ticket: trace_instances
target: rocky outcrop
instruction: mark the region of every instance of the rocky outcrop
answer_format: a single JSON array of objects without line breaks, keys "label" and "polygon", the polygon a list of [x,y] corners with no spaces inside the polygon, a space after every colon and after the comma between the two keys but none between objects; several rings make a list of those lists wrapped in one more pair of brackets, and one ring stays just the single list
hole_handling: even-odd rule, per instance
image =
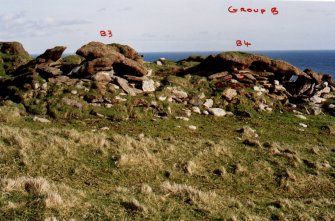
[{"label": "rocky outcrop", "polygon": [[31,60],[31,56],[28,53],[23,47],[21,43],[17,42],[0,42],[0,75],[6,75],[4,74],[10,75],[19,67],[27,63]]},{"label": "rocky outcrop", "polygon": [[[66,117],[77,117],[84,113],[104,118],[109,116],[96,112],[94,108],[121,108],[117,111],[106,112],[120,115],[111,119],[121,119],[126,120],[130,115],[134,117],[143,114],[155,114],[155,117],[164,118],[172,116],[176,119],[189,120],[192,114],[220,117],[228,117],[234,115],[238,117],[253,117],[255,111],[271,113],[273,110],[290,111],[297,109],[303,110],[304,114],[317,114],[326,113],[335,114],[335,88],[331,76],[317,73],[309,69],[303,71],[286,62],[274,60],[263,56],[236,52],[224,53],[204,59],[186,59],[180,63],[161,59],[162,67],[155,63],[145,63],[142,58],[135,50],[128,46],[116,44],[109,45],[98,42],[91,42],[77,50],[77,55],[61,58],[66,47],[60,46],[49,49],[35,59],[17,68],[12,72],[11,77],[0,78],[0,100],[11,100],[24,106],[28,112],[36,115],[41,114],[56,117],[61,113]],[[291,80],[292,75],[296,75],[296,80]],[[124,110],[131,106],[131,110]]]},{"label": "rocky outcrop", "polygon": [[48,49],[41,55],[36,58],[37,63],[50,63],[58,61],[62,56],[63,53],[66,49],[66,47],[62,46],[57,46],[51,49]]},{"label": "rocky outcrop", "polygon": [[106,45],[102,43],[98,42],[91,42],[78,49],[76,53],[86,59],[78,72],[79,75],[88,76],[92,76],[97,72],[101,70],[106,71],[114,70],[115,74],[120,76],[127,75],[144,76],[148,73],[146,69],[143,65],[143,62],[138,55],[132,48],[115,44],[110,45]]}]

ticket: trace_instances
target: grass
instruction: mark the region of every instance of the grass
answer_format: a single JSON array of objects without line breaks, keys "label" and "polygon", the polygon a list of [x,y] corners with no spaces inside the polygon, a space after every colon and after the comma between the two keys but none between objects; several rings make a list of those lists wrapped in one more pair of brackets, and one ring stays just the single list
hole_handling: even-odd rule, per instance
[{"label": "grass", "polygon": [[[1,183],[0,213],[3,220],[64,220],[193,220],[303,220],[312,218],[318,220],[333,220],[335,216],[335,178],[334,137],[327,134],[321,127],[335,121],[333,116],[309,116],[304,122],[309,126],[302,132],[297,124],[302,121],[292,114],[258,114],[252,118],[227,117],[223,118],[191,115],[189,123],[172,118],[151,120],[151,118],[133,119],[117,123],[106,119],[64,122],[55,118],[52,124],[44,124],[33,121],[22,113],[20,119],[6,121],[7,115],[2,115],[0,134],[1,167],[0,171]],[[237,130],[247,125],[256,130],[261,147],[250,147],[243,144],[243,135]],[[198,129],[194,131],[187,128],[189,124],[197,125]]]},{"label": "grass", "polygon": [[[153,79],[163,85],[153,94],[145,94],[134,97],[123,95],[128,100],[122,101],[112,98],[120,92],[116,89],[110,90],[103,96],[94,90],[87,92],[81,87],[71,86],[67,87],[48,85],[49,93],[43,97],[34,97],[25,103],[25,107],[5,101],[0,108],[0,220],[313,220],[335,220],[335,137],[329,128],[334,127],[335,118],[329,115],[309,116],[304,120],[297,117],[295,113],[281,112],[276,107],[272,113],[254,111],[254,105],[260,102],[271,103],[266,97],[256,96],[250,89],[241,89],[233,104],[228,104],[221,96],[222,88],[217,89],[203,77],[187,75],[181,77],[176,74],[182,67],[170,61],[165,61],[163,66],[147,64],[148,68],[154,69]],[[215,106],[232,111],[237,115],[220,118],[196,114],[187,116],[185,109],[190,108],[187,104],[167,101],[172,92],[166,86],[186,91],[190,97],[203,93],[214,100]],[[96,100],[98,105],[105,98],[110,98],[111,108],[89,105],[81,100],[79,96],[86,100]],[[34,121],[32,114],[37,114],[52,121],[47,124]],[[179,120],[176,116],[189,117],[189,121]],[[242,117],[239,113],[247,114],[252,117]],[[307,124],[307,128],[300,127],[299,123]],[[190,130],[191,125],[196,126],[197,130]],[[78,95],[72,94],[71,90],[76,90]],[[252,100],[244,98],[246,93]],[[84,85],[89,89],[93,85]],[[190,63],[184,62],[185,67]]]}]

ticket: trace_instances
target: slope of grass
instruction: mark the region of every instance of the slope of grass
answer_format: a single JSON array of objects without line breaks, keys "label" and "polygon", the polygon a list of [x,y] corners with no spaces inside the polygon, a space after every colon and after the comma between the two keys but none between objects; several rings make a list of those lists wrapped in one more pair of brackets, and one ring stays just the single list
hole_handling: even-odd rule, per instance
[{"label": "slope of grass", "polygon": [[[163,220],[311,220],[333,220],[335,216],[335,137],[322,130],[322,126],[335,123],[334,117],[327,116],[311,117],[304,121],[291,114],[275,113],[271,115],[259,114],[251,118],[199,116],[193,115],[188,122],[172,119],[147,118],[117,122],[93,117],[84,121],[66,121],[54,120],[50,125],[32,121],[30,117],[21,116],[14,120],[9,115],[1,114],[0,143],[0,175],[1,181],[0,220]],[[262,145],[253,147],[243,144],[244,137],[237,130],[247,125],[256,130],[259,137],[251,137]],[[188,125],[197,125],[197,130],[189,130]],[[303,121],[309,128],[302,128],[298,124]]]}]

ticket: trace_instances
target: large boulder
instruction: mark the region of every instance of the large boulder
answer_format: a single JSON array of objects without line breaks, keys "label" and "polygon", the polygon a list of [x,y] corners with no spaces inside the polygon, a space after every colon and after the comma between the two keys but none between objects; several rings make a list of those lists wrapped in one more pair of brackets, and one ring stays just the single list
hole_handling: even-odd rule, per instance
[{"label": "large boulder", "polygon": [[87,60],[82,64],[78,74],[82,76],[94,76],[97,72],[102,71],[107,71],[114,70],[115,74],[121,76],[128,75],[143,76],[147,74],[147,69],[143,66],[143,62],[140,58],[135,50],[127,46],[121,45],[116,44],[108,45],[98,42],[91,42],[78,49],[76,53]]},{"label": "large boulder", "polygon": [[138,62],[143,62],[143,57],[138,54],[138,52],[136,52],[136,50],[131,47],[127,45],[117,44],[118,43],[115,43],[108,45],[108,47],[113,49],[118,52],[124,55],[125,57]]},{"label": "large boulder", "polygon": [[49,49],[48,49],[41,55],[36,58],[36,61],[39,63],[50,63],[58,61],[62,56],[63,53],[66,49],[66,47],[62,46],[56,46],[56,47]]},{"label": "large boulder", "polygon": [[27,63],[32,59],[30,55],[28,53],[23,47],[21,43],[17,42],[0,42],[0,75],[11,74],[19,67]]},{"label": "large boulder", "polygon": [[204,61],[193,69],[191,70],[201,73],[199,74],[212,75],[210,74],[226,71],[233,72],[237,70],[249,70],[267,72],[272,72],[278,80],[282,80],[289,81],[293,75],[305,77],[309,79],[311,78],[305,73],[298,68],[284,61],[280,60],[275,60],[265,56],[260,55],[241,52],[225,52],[219,54],[215,56],[211,56],[207,57]]}]

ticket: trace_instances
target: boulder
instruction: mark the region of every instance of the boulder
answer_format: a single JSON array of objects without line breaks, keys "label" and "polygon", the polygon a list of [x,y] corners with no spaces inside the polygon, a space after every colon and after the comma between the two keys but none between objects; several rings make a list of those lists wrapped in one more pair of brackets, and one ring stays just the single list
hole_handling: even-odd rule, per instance
[{"label": "boulder", "polygon": [[57,46],[51,49],[48,49],[41,55],[36,58],[37,63],[50,63],[58,61],[62,56],[63,53],[66,49],[66,47],[62,46]]},{"label": "boulder", "polygon": [[102,72],[97,72],[93,77],[94,80],[98,82],[108,82],[112,81],[113,73],[114,72],[100,71]]},{"label": "boulder", "polygon": [[244,127],[238,130],[236,130],[242,134],[242,138],[244,139],[251,138],[257,138],[258,136],[258,135],[255,129],[252,129],[252,128],[248,126],[244,126]]},{"label": "boulder", "polygon": [[299,76],[303,76],[309,79],[311,78],[305,73],[298,68],[284,61],[280,60],[274,60],[268,57],[260,55],[241,52],[225,52],[214,56],[209,56],[202,62],[197,66],[186,71],[189,71],[208,76],[214,73],[222,72],[226,71],[231,72],[238,70],[251,70],[257,72],[267,72],[274,73],[275,78],[281,81],[286,81],[290,80],[293,75]]},{"label": "boulder", "polygon": [[[144,76],[147,74],[147,70],[143,65],[142,61],[135,56],[135,52],[131,52],[130,46],[127,52],[123,52],[127,55],[126,56],[120,53],[120,49],[114,45],[106,45],[102,43],[98,42],[90,42],[89,44],[85,45],[78,49],[76,53],[86,59],[86,63],[83,64],[79,72],[80,75],[84,76],[88,76],[93,75],[98,71],[114,70],[115,74],[121,76],[125,75]],[[136,57],[136,61],[127,57],[135,58]]]},{"label": "boulder", "polygon": [[226,111],[220,108],[210,108],[209,107],[208,112],[213,115],[218,117],[222,117],[226,115]]},{"label": "boulder", "polygon": [[211,99],[206,99],[205,103],[203,105],[206,109],[210,108],[214,105],[214,101]]},{"label": "boulder", "polygon": [[0,75],[8,74],[10,75],[19,67],[27,63],[32,59],[30,55],[28,53],[23,47],[21,43],[17,42],[0,42]]},{"label": "boulder", "polygon": [[63,74],[63,72],[59,69],[54,67],[46,66],[47,65],[43,66],[37,67],[37,72],[39,72],[42,77],[46,78],[50,78],[58,76]]},{"label": "boulder", "polygon": [[136,96],[137,92],[136,94],[136,90],[128,85],[128,81],[127,80],[120,77],[116,77],[116,83],[126,92],[130,95],[132,96]]},{"label": "boulder", "polygon": [[139,55],[136,51],[136,50],[131,47],[127,45],[125,45],[113,43],[114,44],[109,44],[108,47],[111,48],[125,56],[125,57],[138,62],[143,62],[143,57]]},{"label": "boulder", "polygon": [[142,86],[142,90],[145,92],[151,92],[155,91],[155,82],[152,80],[145,80],[144,82],[143,80]]},{"label": "boulder", "polygon": [[226,88],[222,94],[224,98],[228,101],[232,101],[237,95],[237,91],[236,90],[231,88],[227,88],[227,90]]}]

